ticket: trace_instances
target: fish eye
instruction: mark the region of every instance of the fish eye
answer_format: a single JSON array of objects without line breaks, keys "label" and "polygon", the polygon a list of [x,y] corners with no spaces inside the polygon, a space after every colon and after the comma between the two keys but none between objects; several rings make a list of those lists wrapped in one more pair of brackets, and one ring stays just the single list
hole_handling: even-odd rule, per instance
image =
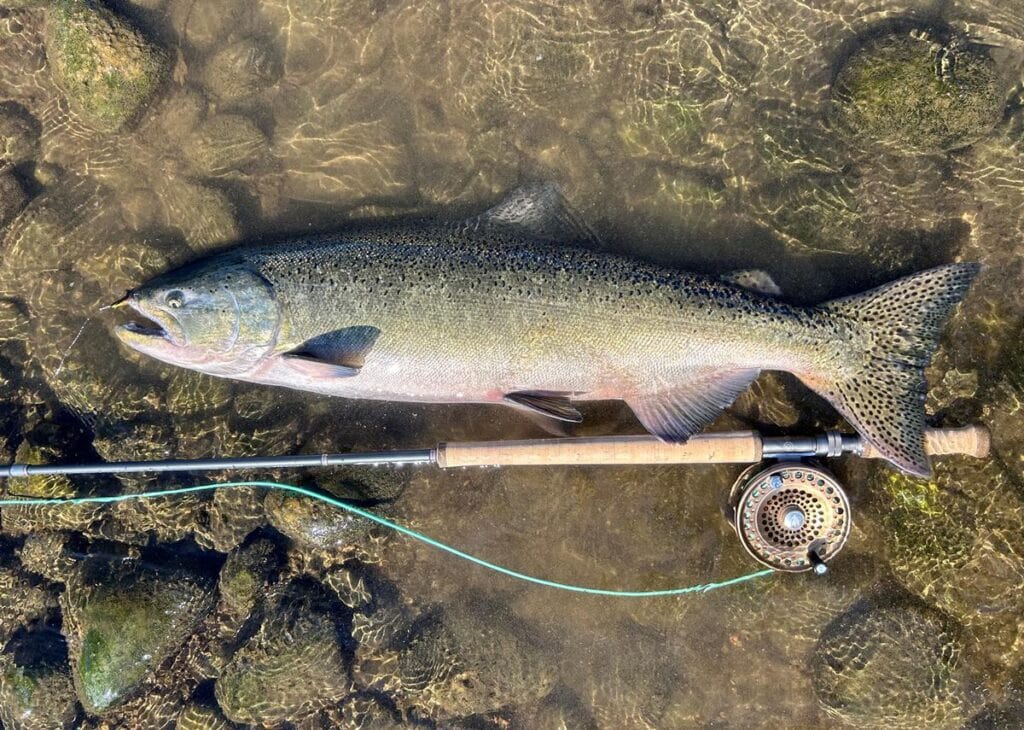
[{"label": "fish eye", "polygon": [[164,298],[167,305],[172,308],[180,308],[184,302],[184,293],[179,290],[172,290],[166,293]]}]

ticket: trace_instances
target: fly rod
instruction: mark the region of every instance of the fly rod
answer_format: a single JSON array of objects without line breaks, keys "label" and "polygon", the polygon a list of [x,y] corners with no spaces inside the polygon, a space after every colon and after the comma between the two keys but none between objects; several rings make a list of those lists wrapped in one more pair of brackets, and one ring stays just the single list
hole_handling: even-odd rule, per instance
[{"label": "fly rod", "polygon": [[[106,462],[87,464],[12,464],[0,467],[0,479],[41,475],[81,475],[182,472],[225,472],[255,469],[299,469],[367,465],[433,465],[443,468],[479,466],[733,464],[753,464],[766,459],[829,457],[852,454],[867,458],[880,458],[880,454],[859,436],[831,431],[811,436],[763,436],[753,430],[696,435],[684,444],[665,443],[652,436],[612,436],[440,443],[433,448],[371,452],[332,453],[308,455],[206,459]],[[984,426],[973,425],[960,428],[927,429],[925,433],[925,453],[934,456],[958,454],[980,457],[989,455],[990,434]]]}]

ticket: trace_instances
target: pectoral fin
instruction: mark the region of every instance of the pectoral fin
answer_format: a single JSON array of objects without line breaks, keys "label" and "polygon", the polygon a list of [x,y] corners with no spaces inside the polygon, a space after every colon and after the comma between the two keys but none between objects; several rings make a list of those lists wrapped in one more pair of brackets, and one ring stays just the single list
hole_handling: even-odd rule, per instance
[{"label": "pectoral fin", "polygon": [[285,354],[283,359],[293,371],[312,378],[321,379],[347,377],[358,375],[359,369],[331,363],[301,355]]},{"label": "pectoral fin", "polygon": [[357,326],[332,331],[312,338],[293,350],[283,355],[282,359],[297,371],[309,377],[326,378],[349,377],[356,375],[362,367],[366,357],[380,335],[380,329],[370,326]]},{"label": "pectoral fin", "polygon": [[498,204],[466,223],[475,228],[494,226],[515,229],[531,237],[562,244],[581,243],[599,245],[599,239],[578,213],[573,210],[562,194],[557,184],[548,182],[527,184],[516,189]]},{"label": "pectoral fin", "polygon": [[664,441],[680,443],[704,429],[749,386],[758,375],[760,371],[746,369],[723,371],[698,371],[681,383],[671,388],[628,399],[627,403],[647,430]]},{"label": "pectoral fin", "polygon": [[539,391],[522,391],[507,394],[504,398],[510,404],[550,418],[562,421],[577,423],[582,422],[582,414],[573,406],[565,394]]}]

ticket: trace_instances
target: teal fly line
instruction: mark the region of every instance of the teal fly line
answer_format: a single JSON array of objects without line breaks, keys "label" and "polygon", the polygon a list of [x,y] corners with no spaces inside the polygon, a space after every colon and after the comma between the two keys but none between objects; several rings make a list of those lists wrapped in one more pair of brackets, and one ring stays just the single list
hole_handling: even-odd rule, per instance
[{"label": "teal fly line", "polygon": [[482,559],[349,503],[313,490],[294,485],[270,481],[237,481],[110,496],[95,496],[72,498],[46,498],[0,499],[0,507],[37,505],[48,506],[68,504],[106,504],[174,496],[232,488],[252,487],[289,492],[313,499],[358,516],[486,569],[520,581],[569,592],[600,596],[646,598],[673,596],[708,592],[765,577],[773,573],[771,568],[721,581],[668,589],[639,591],[604,589],[563,583],[525,574]]}]

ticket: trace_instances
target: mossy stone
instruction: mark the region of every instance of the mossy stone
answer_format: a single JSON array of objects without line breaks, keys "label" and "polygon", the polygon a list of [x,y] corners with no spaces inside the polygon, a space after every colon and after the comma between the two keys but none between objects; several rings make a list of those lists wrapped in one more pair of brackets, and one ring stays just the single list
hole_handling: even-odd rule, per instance
[{"label": "mossy stone", "polygon": [[135,118],[160,87],[169,67],[167,54],[147,39],[123,19],[91,0],[57,0],[51,7],[46,26],[46,46],[53,76],[65,91],[74,108],[88,121],[102,131],[116,131]]},{"label": "mossy stone", "polygon": [[368,520],[318,501],[296,495],[276,492],[269,494],[265,503],[268,519],[272,525],[293,540],[306,547],[338,554],[365,536],[371,524]]},{"label": "mossy stone", "polygon": [[869,137],[899,149],[929,153],[955,150],[970,145],[988,133],[1001,118],[1004,102],[994,61],[984,50],[957,39],[942,43],[928,38],[922,33],[901,32],[882,36],[868,41],[850,56],[836,77],[832,92],[832,113],[840,129],[856,137]]},{"label": "mossy stone", "polygon": [[227,611],[236,615],[248,615],[264,590],[277,566],[278,561],[274,544],[267,539],[260,539],[235,550],[229,555],[220,573],[219,588],[221,599]]},{"label": "mossy stone", "polygon": [[88,712],[99,715],[111,710],[130,697],[153,671],[180,648],[213,606],[213,593],[209,582],[183,570],[146,568],[138,566],[128,568],[102,560],[100,565],[88,565],[82,575],[68,585],[65,612],[73,629],[69,637],[75,685],[81,702]]},{"label": "mossy stone", "polygon": [[[18,496],[38,498],[67,498],[75,495],[75,490],[68,477],[59,475],[38,475],[27,477],[18,481],[17,485],[12,485],[11,491]],[[60,454],[54,449],[33,444],[27,440],[23,440],[16,450],[15,459],[17,463],[41,465],[54,462],[60,459]]]}]

